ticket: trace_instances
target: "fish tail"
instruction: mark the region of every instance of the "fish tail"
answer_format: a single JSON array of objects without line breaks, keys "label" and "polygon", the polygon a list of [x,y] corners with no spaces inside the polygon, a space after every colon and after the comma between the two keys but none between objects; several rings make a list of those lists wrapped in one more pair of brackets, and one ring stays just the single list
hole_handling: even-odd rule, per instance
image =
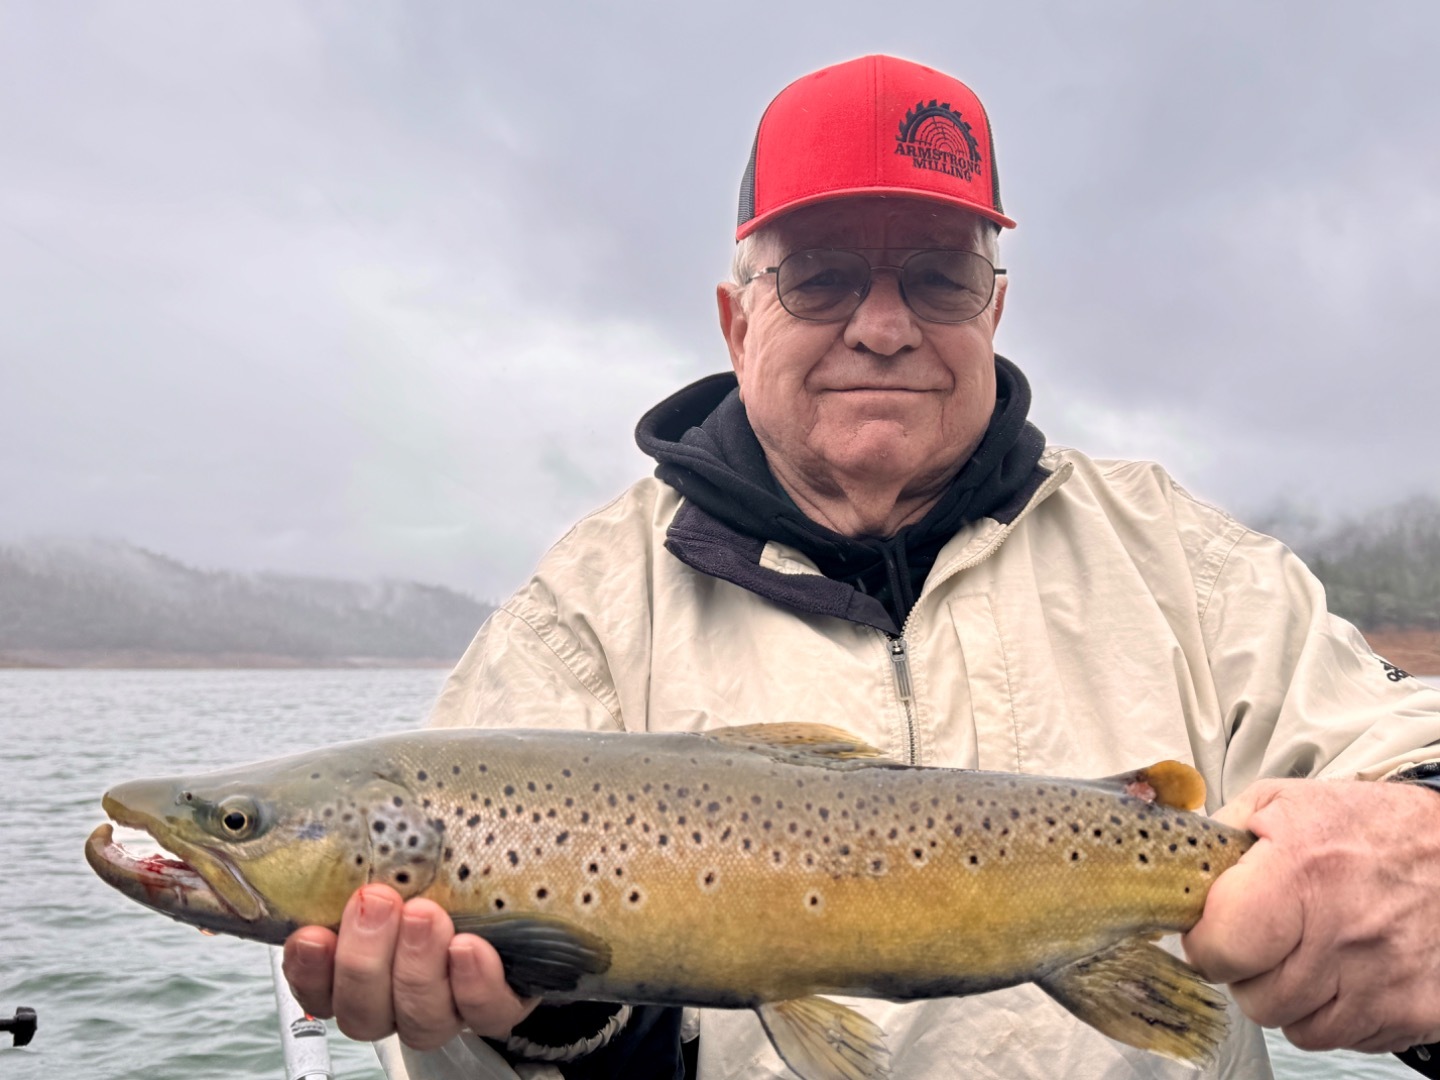
[{"label": "fish tail", "polygon": [[1228,1030],[1227,999],[1187,964],[1147,940],[1132,938],[1056,971],[1037,982],[1041,988],[1074,1015],[1115,1040],[1198,1066],[1213,1063]]}]

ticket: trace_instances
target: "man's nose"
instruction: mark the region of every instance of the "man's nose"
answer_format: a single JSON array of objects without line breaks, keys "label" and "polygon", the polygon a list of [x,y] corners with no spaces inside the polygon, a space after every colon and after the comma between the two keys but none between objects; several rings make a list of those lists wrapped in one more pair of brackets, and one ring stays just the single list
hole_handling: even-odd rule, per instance
[{"label": "man's nose", "polygon": [[880,268],[872,271],[871,283],[867,293],[846,324],[844,339],[849,348],[862,349],[884,356],[894,355],[908,348],[918,347],[923,338],[917,317],[906,302],[901,290],[898,273],[889,268]]}]

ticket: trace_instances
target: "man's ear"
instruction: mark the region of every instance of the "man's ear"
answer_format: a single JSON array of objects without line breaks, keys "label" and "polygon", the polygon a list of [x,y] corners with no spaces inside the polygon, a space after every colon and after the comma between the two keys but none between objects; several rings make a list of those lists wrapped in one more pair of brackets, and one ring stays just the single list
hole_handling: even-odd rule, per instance
[{"label": "man's ear", "polygon": [[996,280],[993,304],[994,310],[992,321],[992,335],[999,324],[1003,314],[1008,286],[1008,275],[997,275]]},{"label": "man's ear", "polygon": [[717,286],[716,295],[720,325],[730,353],[733,367],[738,377],[743,375],[745,338],[748,332],[748,315],[743,306],[743,287],[730,282],[722,282]]}]

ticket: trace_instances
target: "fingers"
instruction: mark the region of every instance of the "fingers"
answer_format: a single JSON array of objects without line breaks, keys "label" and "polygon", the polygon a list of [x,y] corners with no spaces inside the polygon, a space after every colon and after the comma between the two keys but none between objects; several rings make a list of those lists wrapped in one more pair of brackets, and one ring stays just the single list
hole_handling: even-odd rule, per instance
[{"label": "fingers", "polygon": [[540,1002],[539,998],[520,999],[505,981],[502,963],[494,948],[485,940],[472,934],[462,934],[454,937],[449,946],[450,985],[456,1006],[466,1026],[479,1035],[492,1038],[505,1038]]},{"label": "fingers", "polygon": [[283,954],[283,971],[298,1002],[309,1015],[327,1019],[334,1016],[331,991],[334,971],[334,956],[337,938],[334,932],[318,926],[309,926],[296,931],[285,942]]},{"label": "fingers", "polygon": [[1208,978],[1229,983],[1238,1006],[1263,1026],[1280,1027],[1291,1041],[1305,1050],[1349,1048],[1372,1052],[1391,1051],[1427,1042],[1440,1034],[1440,996],[1433,991],[1435,970],[1440,969],[1440,942],[1434,934],[1440,903],[1440,802],[1404,785],[1339,781],[1263,781],[1231,802],[1216,816],[1232,826],[1250,829],[1259,839],[1237,864],[1214,881],[1200,922],[1183,938],[1188,957]]},{"label": "fingers", "polygon": [[395,1031],[391,984],[392,960],[399,935],[401,904],[398,894],[386,886],[364,886],[352,896],[344,911],[335,954],[332,999],[334,1014],[341,1031],[352,1040],[375,1041]]},{"label": "fingers", "polygon": [[462,1021],[451,993],[448,947],[454,935],[452,923],[445,911],[429,900],[412,900],[403,907],[398,941],[393,960],[393,1003],[395,1026],[403,1042],[414,1049],[427,1050],[443,1045],[461,1031]]},{"label": "fingers", "polygon": [[420,1051],[440,1047],[466,1026],[484,1036],[503,1038],[537,1006],[539,999],[520,1000],[506,982],[500,957],[489,943],[473,935],[454,936],[452,920],[440,906],[424,898],[405,902],[388,886],[370,885],[357,891],[346,906],[338,935],[320,927],[305,927],[292,934],[285,947],[285,971],[299,1002],[311,1015],[335,1018],[342,1033],[355,1040],[374,1041],[396,1032],[404,1044]]},{"label": "fingers", "polygon": [[1284,855],[1262,839],[1240,861],[1217,878],[1207,896],[1202,919],[1181,939],[1189,962],[1213,982],[1242,984],[1281,966],[1300,944],[1304,928],[1304,912]]}]

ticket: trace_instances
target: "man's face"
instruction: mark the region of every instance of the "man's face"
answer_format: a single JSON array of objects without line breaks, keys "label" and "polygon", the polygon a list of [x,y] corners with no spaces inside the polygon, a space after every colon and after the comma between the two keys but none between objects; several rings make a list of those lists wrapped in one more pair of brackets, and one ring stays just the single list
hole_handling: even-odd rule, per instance
[{"label": "man's face", "polygon": [[[991,417],[996,395],[992,341],[1003,307],[1005,278],[998,278],[995,298],[984,312],[965,324],[924,322],[903,301],[895,273],[879,272],[860,307],[845,321],[819,324],[794,317],[780,305],[773,273],[756,278],[748,286],[720,285],[720,315],[749,419],[777,475],[792,492],[796,483],[816,491],[838,492],[858,486],[893,488],[897,496],[922,494],[947,480],[977,447]],[[977,249],[976,217],[962,210],[919,200],[859,196],[793,211],[765,230],[755,269],[775,265],[792,252],[813,248],[861,249],[873,265],[898,265],[917,250],[941,248]]]}]

